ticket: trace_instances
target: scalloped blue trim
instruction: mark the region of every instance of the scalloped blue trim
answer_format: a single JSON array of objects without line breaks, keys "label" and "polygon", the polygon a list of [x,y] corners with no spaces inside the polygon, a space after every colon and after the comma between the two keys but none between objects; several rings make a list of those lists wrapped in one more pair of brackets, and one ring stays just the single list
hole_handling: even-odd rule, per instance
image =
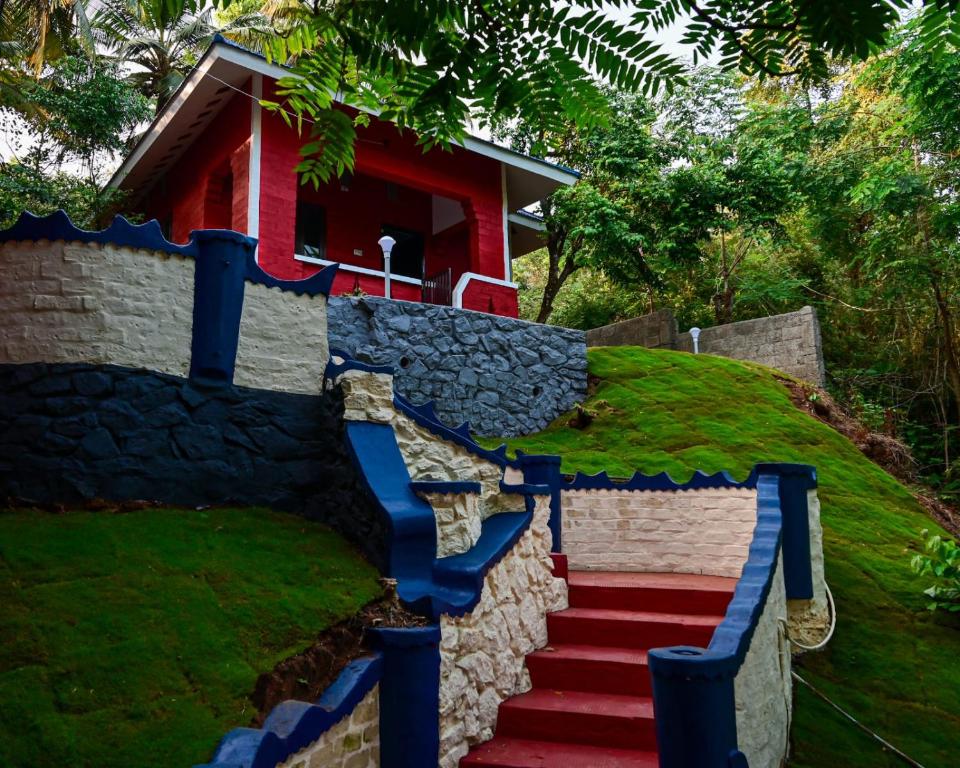
[{"label": "scalloped blue trim", "polygon": [[397,410],[406,415],[435,435],[463,447],[470,453],[503,467],[520,468],[519,459],[511,459],[507,457],[507,445],[503,444],[492,450],[485,449],[473,440],[469,422],[465,422],[454,428],[444,425],[436,415],[434,400],[420,405],[415,405],[400,395],[394,393],[394,404]]},{"label": "scalloped blue trim", "polygon": [[756,474],[754,470],[744,482],[738,482],[725,470],[710,475],[697,470],[689,480],[681,483],[672,479],[668,473],[662,472],[655,475],[646,475],[638,471],[631,478],[624,480],[610,478],[605,471],[592,475],[588,475],[578,472],[573,479],[562,483],[561,490],[609,490],[632,491],[675,491],[720,488],[753,488],[756,484]]},{"label": "scalloped blue trim", "polygon": [[74,225],[65,211],[61,209],[41,218],[28,211],[22,212],[13,227],[0,231],[0,242],[30,241],[35,242],[39,240],[112,244],[117,246],[159,251],[188,256],[196,256],[196,245],[193,241],[185,245],[178,245],[170,242],[163,236],[159,222],[153,220],[137,225],[130,223],[124,216],[117,215],[106,229],[95,231],[82,230]]},{"label": "scalloped blue trim", "polygon": [[282,280],[274,277],[265,272],[257,263],[253,252],[249,252],[247,259],[246,270],[246,279],[252,283],[264,285],[269,288],[278,288],[283,291],[310,296],[322,295],[328,297],[339,267],[338,263],[325,266],[318,272],[310,277],[298,280]]},{"label": "scalloped blue trim", "polygon": [[229,731],[220,742],[211,761],[196,768],[272,768],[315,741],[334,725],[350,714],[380,680],[382,672],[382,652],[375,652],[368,656],[351,661],[315,704],[290,700],[280,703],[273,709],[261,729],[237,728]]}]

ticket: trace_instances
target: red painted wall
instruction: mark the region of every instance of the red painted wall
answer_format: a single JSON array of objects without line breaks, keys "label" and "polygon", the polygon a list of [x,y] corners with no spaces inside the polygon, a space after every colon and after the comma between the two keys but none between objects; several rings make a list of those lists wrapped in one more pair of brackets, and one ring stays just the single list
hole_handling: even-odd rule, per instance
[{"label": "red painted wall", "polygon": [[[331,292],[331,296],[336,296],[353,293],[358,284],[361,290],[366,294],[373,296],[384,296],[384,282],[383,278],[358,274],[340,270],[334,280]],[[402,300],[417,302],[421,300],[421,287],[395,281],[391,281],[391,298]]]},{"label": "red painted wall", "polygon": [[[266,271],[287,279],[305,278],[317,270],[315,266],[293,260],[297,193],[336,209],[328,211],[328,257],[375,269],[382,269],[382,257],[376,244],[382,223],[405,227],[405,219],[422,223],[409,229],[419,229],[429,238],[432,228],[429,194],[438,194],[461,202],[467,215],[468,236],[461,235],[460,249],[467,244],[470,258],[457,260],[454,281],[464,270],[504,278],[501,171],[499,162],[455,147],[450,153],[436,148],[425,155],[410,132],[401,135],[394,125],[374,120],[369,127],[358,129],[354,186],[345,194],[336,181],[315,192],[310,186],[300,186],[293,169],[299,161],[299,147],[309,136],[300,136],[279,117],[265,112],[262,121],[260,263]],[[387,200],[385,181],[404,187],[398,201]],[[427,273],[434,272],[433,250],[427,245]],[[448,242],[439,257],[449,262],[454,251]],[[270,98],[272,83],[264,83],[265,98]],[[352,257],[354,247],[364,250],[364,257]],[[409,195],[410,188],[420,191],[421,195]],[[375,186],[362,182],[372,176]]]},{"label": "red painted wall", "polygon": [[240,94],[234,94],[222,110],[147,195],[142,206],[145,214],[162,222],[172,218],[172,237],[175,242],[186,242],[192,230],[216,225],[246,231],[246,204],[242,216],[235,216],[237,204],[221,200],[220,190],[212,189],[209,180],[232,170],[234,196],[240,188],[246,196],[248,167],[235,154],[243,154],[246,143],[248,153],[251,122],[250,100]]},{"label": "red painted wall", "polygon": [[462,296],[462,308],[510,317],[518,317],[518,303],[517,290],[511,287],[492,284],[472,279],[468,284]]}]

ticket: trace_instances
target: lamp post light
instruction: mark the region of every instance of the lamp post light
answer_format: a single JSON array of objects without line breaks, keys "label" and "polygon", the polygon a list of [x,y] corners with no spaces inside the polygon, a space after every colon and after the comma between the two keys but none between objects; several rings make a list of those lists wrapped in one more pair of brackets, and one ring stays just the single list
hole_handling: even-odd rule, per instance
[{"label": "lamp post light", "polygon": [[391,298],[391,252],[396,243],[395,239],[387,235],[382,237],[377,241],[383,253],[384,261],[385,289],[385,298]]},{"label": "lamp post light", "polygon": [[699,338],[701,331],[701,329],[697,327],[692,327],[689,331],[692,339],[693,345],[693,353],[698,355],[699,351]]}]

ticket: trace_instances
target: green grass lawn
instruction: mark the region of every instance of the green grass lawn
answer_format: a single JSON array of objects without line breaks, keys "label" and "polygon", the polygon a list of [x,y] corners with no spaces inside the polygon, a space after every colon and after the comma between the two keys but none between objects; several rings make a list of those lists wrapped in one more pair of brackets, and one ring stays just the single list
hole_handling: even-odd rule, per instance
[{"label": "green grass lawn", "polygon": [[[843,436],[792,406],[787,391],[766,368],[710,356],[622,347],[589,350],[590,371],[602,381],[585,405],[598,416],[586,430],[570,429],[564,416],[542,433],[509,441],[511,449],[561,454],[564,472],[607,470],[612,476],[668,471],[675,480],[686,480],[694,470],[728,470],[741,480],[758,461],[804,462],[818,466],[825,540],[826,574],[837,601],[839,621],[835,637],[826,652],[804,656],[797,670],[843,707],[927,767],[954,765],[960,746],[960,619],[927,613],[922,583],[910,572],[909,561],[921,528],[937,529],[904,487],[865,457]],[[792,766],[807,768],[874,768],[903,765],[805,690],[800,690],[795,718]]]},{"label": "green grass lawn", "polygon": [[294,516],[255,509],[195,511],[151,509],[128,513],[76,512],[60,515],[31,511],[0,512],[0,767],[136,768],[186,766],[208,760],[220,736],[233,726],[248,725],[255,712],[249,698],[257,677],[283,659],[311,645],[318,632],[349,615],[380,594],[376,572],[337,535],[323,527]]}]

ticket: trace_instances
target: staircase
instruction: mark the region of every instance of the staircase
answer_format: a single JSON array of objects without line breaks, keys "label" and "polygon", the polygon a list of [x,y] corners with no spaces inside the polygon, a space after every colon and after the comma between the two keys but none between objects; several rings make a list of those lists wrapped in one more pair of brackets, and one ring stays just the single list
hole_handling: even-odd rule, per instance
[{"label": "staircase", "polygon": [[526,657],[533,687],[529,692],[514,697],[500,704],[494,739],[478,746],[462,759],[459,765],[490,768],[657,768],[655,725],[646,650],[669,645],[706,646],[724,615],[737,579],[679,574],[571,572],[568,579],[570,608],[548,615],[548,646]]}]

